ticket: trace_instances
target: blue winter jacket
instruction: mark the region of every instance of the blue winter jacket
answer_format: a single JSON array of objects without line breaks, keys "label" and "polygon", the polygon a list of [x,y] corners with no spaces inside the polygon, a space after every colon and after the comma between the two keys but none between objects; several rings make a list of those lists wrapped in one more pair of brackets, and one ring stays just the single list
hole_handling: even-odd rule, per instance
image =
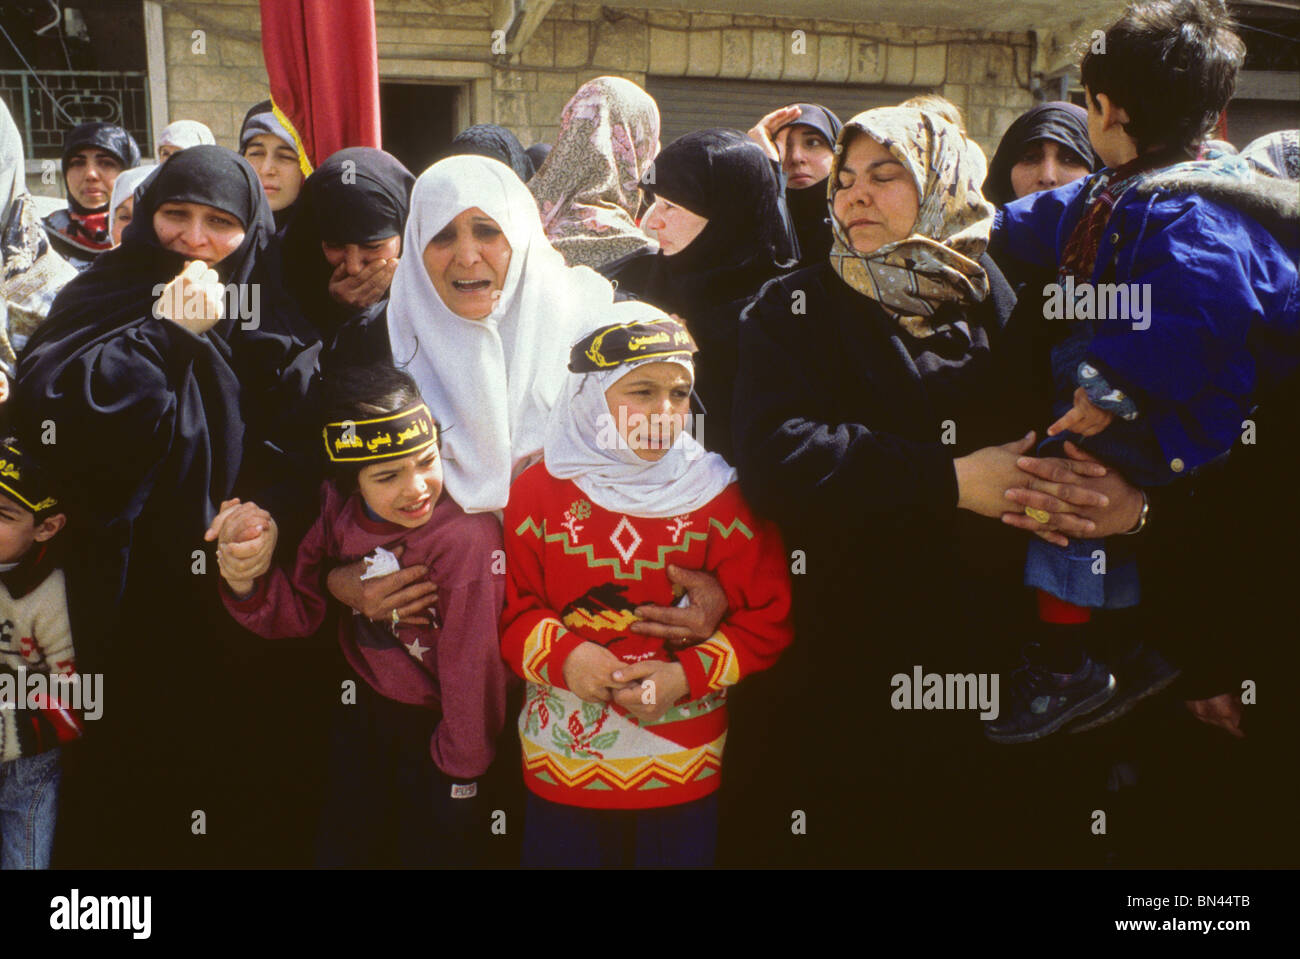
[{"label": "blue winter jacket", "polygon": [[[1191,172],[1205,164],[1169,166],[1120,197],[1103,233],[1091,284],[1149,284],[1149,327],[1136,330],[1131,318],[1098,319],[1087,359],[1112,384],[1128,393],[1158,440],[1172,479],[1228,450],[1240,436],[1259,391],[1275,387],[1300,365],[1299,192],[1294,183],[1261,177],[1241,181]],[[1027,196],[1003,207],[996,216],[990,252],[1011,276],[1055,273],[1067,240],[1084,211],[1089,176],[1055,190]]]}]

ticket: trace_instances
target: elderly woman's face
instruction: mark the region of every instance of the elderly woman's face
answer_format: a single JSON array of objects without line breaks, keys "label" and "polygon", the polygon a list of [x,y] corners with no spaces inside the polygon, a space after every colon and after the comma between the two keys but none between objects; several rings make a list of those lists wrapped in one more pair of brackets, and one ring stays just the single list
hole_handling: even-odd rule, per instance
[{"label": "elderly woman's face", "polygon": [[443,303],[456,314],[466,319],[477,320],[488,317],[504,285],[512,253],[510,244],[498,223],[476,206],[461,212],[430,240],[422,255],[430,280]]},{"label": "elderly woman's face", "polygon": [[834,216],[858,253],[872,253],[887,244],[904,239],[912,234],[919,210],[919,195],[914,181],[908,171],[885,146],[865,134],[858,133],[847,145],[843,162],[839,169],[837,187],[833,201]]}]

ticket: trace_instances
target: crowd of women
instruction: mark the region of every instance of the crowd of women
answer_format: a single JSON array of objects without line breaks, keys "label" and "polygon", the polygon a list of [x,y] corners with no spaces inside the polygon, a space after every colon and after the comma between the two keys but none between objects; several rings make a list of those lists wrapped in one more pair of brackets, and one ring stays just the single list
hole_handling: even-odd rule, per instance
[{"label": "crowd of women", "polygon": [[[342,149],[306,176],[292,136],[266,102],[249,110],[235,151],[216,144],[201,123],[176,122],[159,138],[159,166],[142,168],[131,136],[105,123],[71,131],[62,157],[69,207],[40,224],[28,206],[16,129],[1,113],[7,424],[55,485],[69,521],[60,538],[78,672],[103,676],[107,705],[82,742],[66,745],[55,862],[74,864],[441,864],[978,863],[1070,860],[1113,763],[1079,757],[1082,726],[1135,731],[1113,720],[1168,686],[1205,722],[1159,735],[1241,734],[1241,663],[1225,659],[1227,631],[1268,634],[1273,610],[1242,613],[1233,584],[1278,585],[1247,557],[1259,542],[1231,520],[1242,489],[1272,489],[1294,452],[1291,439],[1244,449],[1157,492],[1073,445],[1034,447],[1061,408],[1036,274],[999,238],[998,208],[1115,166],[1097,154],[1094,108],[1043,102],[1016,120],[989,164],[951,105],[934,96],[841,119],[815,103],[779,107],[747,132],[705,128],[661,147],[657,104],[632,81],[605,76],[583,84],[564,109],[552,149],[527,150],[503,127],[474,126],[418,177],[378,148]],[[1142,530],[1142,603],[1089,603],[1025,589],[1027,539],[1052,549]],[[1002,676],[991,725],[968,707],[897,696],[897,675]],[[1243,150],[1258,182],[1297,177],[1295,130]],[[1053,646],[1074,621],[1047,611],[1097,606],[1070,659]],[[1228,151],[1200,144],[1183,158],[1211,167]],[[1294,219],[1272,234],[1294,256]],[[1261,431],[1276,407],[1250,403]]]}]

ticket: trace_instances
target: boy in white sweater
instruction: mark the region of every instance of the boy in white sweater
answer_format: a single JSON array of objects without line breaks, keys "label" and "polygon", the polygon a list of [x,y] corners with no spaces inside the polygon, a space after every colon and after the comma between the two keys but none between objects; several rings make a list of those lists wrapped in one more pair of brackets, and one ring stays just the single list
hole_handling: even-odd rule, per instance
[{"label": "boy in white sweater", "polygon": [[63,576],[54,559],[51,542],[67,521],[43,476],[11,439],[0,444],[0,869],[49,867],[61,774],[60,745],[81,735],[81,720],[66,701],[77,698],[75,664]]}]

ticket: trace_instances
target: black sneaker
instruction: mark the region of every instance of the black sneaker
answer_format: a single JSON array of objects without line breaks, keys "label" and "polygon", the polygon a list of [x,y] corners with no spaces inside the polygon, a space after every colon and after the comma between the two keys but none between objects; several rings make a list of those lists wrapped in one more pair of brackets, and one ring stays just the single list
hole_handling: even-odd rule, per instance
[{"label": "black sneaker", "polygon": [[986,738],[995,743],[1014,744],[1039,740],[1057,731],[1073,720],[1092,712],[1105,703],[1116,693],[1116,681],[1104,666],[1085,656],[1083,665],[1072,673],[1055,673],[1032,662],[1029,650],[1022,665],[1013,672],[1010,685],[1010,709],[997,719],[986,722],[984,729]]},{"label": "black sneaker", "polygon": [[1166,689],[1181,675],[1181,670],[1168,662],[1155,650],[1142,646],[1118,663],[1113,671],[1117,681],[1117,690],[1114,696],[1091,714],[1082,716],[1066,730],[1072,734],[1091,730],[1118,719],[1132,710],[1137,703]]}]

